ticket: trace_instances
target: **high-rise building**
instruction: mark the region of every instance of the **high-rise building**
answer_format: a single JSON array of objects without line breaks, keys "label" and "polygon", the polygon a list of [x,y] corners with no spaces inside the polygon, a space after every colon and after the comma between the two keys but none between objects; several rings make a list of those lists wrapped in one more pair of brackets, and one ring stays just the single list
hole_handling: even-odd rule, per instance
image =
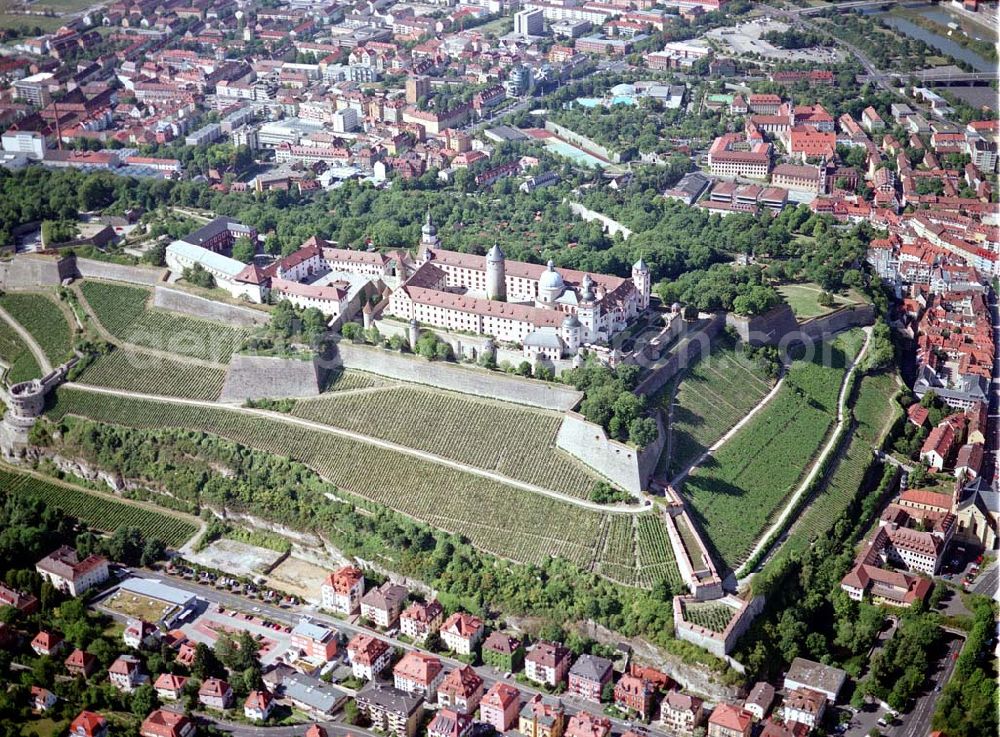
[{"label": "high-rise building", "polygon": [[541,36],[544,32],[544,19],[542,9],[521,10],[514,15],[514,33],[521,36]]}]

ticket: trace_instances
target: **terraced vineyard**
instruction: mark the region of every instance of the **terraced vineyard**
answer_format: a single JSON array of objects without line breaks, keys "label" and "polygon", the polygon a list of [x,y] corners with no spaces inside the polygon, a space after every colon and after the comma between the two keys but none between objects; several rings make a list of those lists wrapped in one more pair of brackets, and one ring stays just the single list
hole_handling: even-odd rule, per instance
[{"label": "terraced vineyard", "polygon": [[41,369],[33,354],[15,330],[5,320],[0,320],[0,359],[9,367],[4,375],[6,382],[11,385],[41,376]]},{"label": "terraced vineyard", "polygon": [[[661,477],[670,478],[679,473],[728,431],[767,395],[773,384],[757,364],[736,351],[731,340],[725,338],[718,340],[709,357],[696,363],[684,376],[675,394],[671,428],[671,452],[662,454],[657,472]],[[665,412],[670,398],[668,392],[661,399]]]},{"label": "terraced vineyard", "polygon": [[860,331],[852,331],[836,338],[830,351],[817,351],[810,361],[794,361],[783,386],[771,402],[685,481],[682,491],[690,501],[694,518],[723,562],[735,570],[745,557],[763,530],[770,524],[811,464],[835,421],[837,399],[847,363],[860,347]]},{"label": "terraced vineyard", "polygon": [[672,547],[670,544],[665,523],[657,511],[652,514],[638,517],[637,522],[639,564],[637,574],[637,583],[643,587],[650,587],[663,578],[674,584],[680,583],[681,579]]},{"label": "terraced vineyard", "polygon": [[388,386],[391,382],[376,375],[360,371],[337,369],[330,374],[326,384],[325,392],[331,392]]},{"label": "terraced vineyard", "polygon": [[587,498],[598,479],[581,464],[555,450],[556,437],[561,421],[560,415],[502,402],[472,398],[460,394],[406,385],[344,396],[332,395],[297,402],[292,414],[306,419],[376,437],[488,470],[493,470],[513,478],[581,498]]},{"label": "terraced vineyard", "polygon": [[633,585],[636,573],[636,538],[634,528],[634,521],[631,515],[617,515],[606,518],[604,534],[604,544],[600,553],[601,562],[599,572],[610,578],[628,585]]},{"label": "terraced vineyard", "polygon": [[868,470],[874,461],[873,444],[879,444],[894,414],[903,411],[893,399],[898,387],[893,374],[864,376],[860,382],[854,410],[858,423],[838,461],[830,469],[826,482],[803,510],[774,559],[778,559],[805,549],[815,540],[825,535],[858,494]]},{"label": "terraced vineyard", "polygon": [[60,508],[67,514],[79,519],[89,526],[102,531],[112,532],[122,527],[134,527],[139,529],[146,538],[159,538],[169,547],[178,548],[195,534],[197,527],[188,521],[152,510],[120,502],[70,485],[51,482],[4,468],[0,468],[0,490],[26,498],[39,499],[52,506]]},{"label": "terraced vineyard", "polygon": [[691,623],[717,633],[722,633],[736,614],[735,609],[727,605],[709,602],[690,603],[685,606],[685,620]]},{"label": "terraced vineyard", "polygon": [[246,330],[215,322],[191,318],[150,307],[148,302],[151,297],[151,291],[138,287],[85,280],[80,286],[84,297],[102,325],[117,339],[132,344],[219,363],[228,363],[232,353],[236,351],[248,334]]},{"label": "terraced vineyard", "polygon": [[[295,457],[343,489],[468,539],[482,550],[523,563],[540,563],[552,556],[561,556],[586,569],[600,570],[604,552],[599,545],[601,529],[610,515],[594,511],[397,452],[389,451],[341,436],[310,429],[281,420],[261,418],[225,408],[196,407],[90,393],[65,387],[59,389],[49,414],[54,419],[70,413],[105,422],[143,428],[179,427],[212,433],[266,452]],[[666,572],[666,562],[650,554],[646,559]]]},{"label": "terraced vineyard", "polygon": [[115,388],[144,393],[214,401],[219,397],[226,375],[225,369],[191,364],[167,359],[156,355],[122,349],[118,349],[108,354],[100,357],[86,369],[78,380],[82,383],[98,386]]},{"label": "terraced vineyard", "polygon": [[857,432],[859,436],[869,443],[878,443],[889,424],[903,410],[894,398],[898,390],[898,385],[893,374],[882,373],[874,375],[867,375],[862,378],[854,406],[854,415],[858,423]]},{"label": "terraced vineyard", "polygon": [[40,293],[12,292],[4,295],[0,300],[0,305],[23,327],[31,334],[53,366],[63,363],[73,355],[72,345],[73,339],[71,328],[62,310],[54,300],[48,296]]}]

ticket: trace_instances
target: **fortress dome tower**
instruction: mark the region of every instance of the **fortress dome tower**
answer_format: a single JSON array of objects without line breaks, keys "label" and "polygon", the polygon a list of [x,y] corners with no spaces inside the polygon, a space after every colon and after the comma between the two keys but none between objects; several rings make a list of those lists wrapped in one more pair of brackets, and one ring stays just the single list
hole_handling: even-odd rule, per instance
[{"label": "fortress dome tower", "polygon": [[486,283],[487,299],[505,302],[507,298],[506,291],[505,256],[497,243],[488,252],[486,259]]}]

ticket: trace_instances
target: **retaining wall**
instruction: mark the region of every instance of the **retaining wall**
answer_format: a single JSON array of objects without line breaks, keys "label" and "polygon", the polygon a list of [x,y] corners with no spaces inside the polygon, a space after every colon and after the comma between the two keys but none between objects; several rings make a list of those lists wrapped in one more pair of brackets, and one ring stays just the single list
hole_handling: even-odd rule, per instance
[{"label": "retaining wall", "polygon": [[210,319],[241,327],[253,327],[267,323],[270,319],[270,314],[263,311],[209,299],[164,286],[158,285],[154,288],[153,306],[163,309],[197,317]]},{"label": "retaining wall", "polygon": [[42,286],[60,286],[64,280],[76,276],[72,257],[49,255],[23,254],[0,262],[0,287],[6,290],[27,289]]},{"label": "retaining wall", "polygon": [[159,284],[165,274],[165,270],[153,268],[124,265],[82,258],[74,256],[76,272],[75,276],[107,279],[149,286]]},{"label": "retaining wall", "polygon": [[220,400],[224,402],[243,402],[249,399],[269,399],[317,396],[321,392],[323,370],[318,359],[305,360],[288,358],[234,354],[229,364]]},{"label": "retaining wall", "polygon": [[741,341],[754,346],[769,345],[776,346],[785,341],[787,336],[798,332],[799,326],[791,309],[787,304],[781,304],[763,315],[747,317],[727,312],[725,323],[736,330]]},{"label": "retaining wall", "polygon": [[654,394],[661,389],[677,374],[691,365],[703,355],[708,355],[711,347],[711,342],[726,322],[724,313],[718,313],[712,317],[704,327],[690,336],[685,343],[678,346],[667,360],[660,366],[654,369],[636,388],[636,394],[650,395]]},{"label": "retaining wall", "polygon": [[875,323],[875,310],[872,304],[864,304],[845,307],[830,314],[812,319],[801,324],[800,328],[801,332],[813,340],[817,340],[828,334],[838,332],[850,328],[868,326]]},{"label": "retaining wall", "polygon": [[676,637],[692,643],[725,660],[736,670],[743,673],[743,666],[727,656],[732,652],[741,636],[747,631],[755,618],[762,611],[765,601],[764,596],[757,596],[747,602],[731,596],[716,601],[730,603],[737,611],[723,632],[715,632],[684,620],[684,602],[694,602],[693,597],[675,597],[673,601],[674,627]]},{"label": "retaining wall", "polygon": [[558,411],[565,411],[575,406],[583,398],[581,394],[570,387],[501,374],[484,369],[441,362],[431,362],[419,357],[410,356],[368,346],[352,344],[342,340],[338,343],[336,356],[331,365],[366,371],[396,379],[430,385],[439,388]]},{"label": "retaining wall", "polygon": [[627,240],[632,234],[631,230],[619,222],[605,215],[590,209],[580,203],[570,202],[570,208],[572,212],[588,222],[597,221],[602,225],[606,233],[611,236],[621,233],[624,240]]},{"label": "retaining wall", "polygon": [[568,411],[564,417],[557,435],[556,446],[569,453],[620,487],[638,496],[646,487],[655,468],[666,439],[665,427],[658,412],[656,418],[659,432],[656,441],[641,450],[608,437],[603,427],[588,421],[579,413]]},{"label": "retaining wall", "polygon": [[588,152],[613,163],[621,163],[620,154],[610,150],[587,137],[572,130],[551,121],[545,121],[545,129],[566,141],[571,143]]}]

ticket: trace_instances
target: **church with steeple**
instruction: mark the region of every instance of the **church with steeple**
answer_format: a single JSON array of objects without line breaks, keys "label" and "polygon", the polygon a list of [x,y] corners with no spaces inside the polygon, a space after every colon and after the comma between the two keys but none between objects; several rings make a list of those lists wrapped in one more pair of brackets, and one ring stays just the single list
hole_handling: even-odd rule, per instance
[{"label": "church with steeple", "polygon": [[415,270],[390,296],[387,315],[439,329],[491,336],[501,343],[521,345],[526,357],[556,360],[574,356],[586,345],[605,346],[649,307],[651,286],[649,268],[641,257],[633,266],[630,278],[557,268],[551,259],[546,266],[508,260],[497,243],[483,256],[443,250],[429,211],[423,226]]}]

